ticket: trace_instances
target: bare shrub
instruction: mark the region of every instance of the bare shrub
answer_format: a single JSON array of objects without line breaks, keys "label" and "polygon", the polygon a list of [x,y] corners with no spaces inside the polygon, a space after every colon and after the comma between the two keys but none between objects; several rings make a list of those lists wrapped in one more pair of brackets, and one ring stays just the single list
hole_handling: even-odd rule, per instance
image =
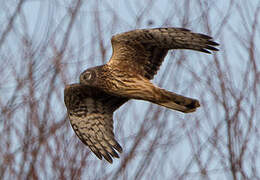
[{"label": "bare shrub", "polygon": [[[260,54],[260,21],[260,1],[191,1],[187,0],[181,1],[153,1],[84,1],[80,0],[72,1],[20,1],[4,1],[1,6],[0,50],[0,173],[1,179],[219,179],[260,179],[259,131],[260,101],[260,64],[258,58]],[[81,72],[88,67],[102,64],[108,61],[112,51],[109,38],[114,34],[138,28],[162,27],[163,26],[184,27],[213,36],[215,40],[221,44],[219,52],[212,55],[180,50],[169,53],[154,82],[164,88],[199,99],[202,106],[197,112],[187,115],[141,101],[130,101],[115,113],[114,118],[116,136],[124,150],[119,160],[115,160],[113,165],[98,160],[77,138],[69,124],[63,100],[63,91],[65,84],[77,82]]]}]

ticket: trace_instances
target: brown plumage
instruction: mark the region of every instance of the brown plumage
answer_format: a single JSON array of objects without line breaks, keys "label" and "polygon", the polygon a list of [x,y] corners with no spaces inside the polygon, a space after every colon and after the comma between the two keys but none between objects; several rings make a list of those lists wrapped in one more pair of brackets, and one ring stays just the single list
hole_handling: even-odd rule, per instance
[{"label": "brown plumage", "polygon": [[107,64],[88,69],[80,75],[80,83],[66,86],[64,94],[65,102],[72,127],[78,136],[84,144],[88,145],[98,158],[104,157],[107,161],[112,163],[112,157],[119,157],[116,151],[121,152],[122,148],[114,138],[113,127],[113,112],[123,104],[130,99],[136,99],[145,100],[168,108],[186,113],[194,112],[200,105],[198,100],[182,96],[157,87],[150,82],[159,69],[169,49],[190,49],[207,53],[219,50],[215,48],[218,44],[212,41],[212,38],[206,35],[195,33],[183,28],[157,28],[155,29],[147,29],[135,30],[113,36],[111,42],[112,42],[113,52],[111,59]]},{"label": "brown plumage", "polygon": [[65,88],[64,94],[65,96],[65,103],[68,110],[68,114],[70,119],[71,124],[76,134],[83,143],[89,146],[89,147],[95,154],[98,158],[102,159],[102,155],[108,161],[112,163],[112,157],[119,157],[116,151],[122,152],[122,148],[114,138],[113,127],[113,112],[123,104],[127,101],[127,99],[115,97],[105,93],[102,90],[85,85],[77,84],[71,84]]}]

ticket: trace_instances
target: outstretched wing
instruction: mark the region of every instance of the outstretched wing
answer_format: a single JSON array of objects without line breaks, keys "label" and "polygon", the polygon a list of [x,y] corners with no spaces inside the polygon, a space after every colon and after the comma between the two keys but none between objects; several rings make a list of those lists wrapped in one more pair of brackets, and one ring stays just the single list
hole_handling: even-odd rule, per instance
[{"label": "outstretched wing", "polygon": [[88,145],[92,152],[101,160],[103,156],[108,162],[112,163],[112,157],[119,157],[116,151],[122,152],[122,149],[118,142],[115,139],[113,131],[113,112],[128,100],[125,99],[109,95],[98,89],[84,85],[78,84],[67,85],[64,92],[64,99],[71,125],[74,130],[76,134],[84,144]]},{"label": "outstretched wing", "polygon": [[135,30],[113,36],[111,40],[112,45],[113,49],[113,54],[108,64],[113,66],[117,66],[125,70],[125,71],[137,73],[151,80],[157,72],[165,57],[169,49],[190,49],[207,53],[212,53],[208,50],[216,51],[219,50],[213,46],[218,46],[218,43],[212,41],[212,37],[202,34],[194,33],[189,30],[181,28],[156,28],[154,29],[143,29]]}]

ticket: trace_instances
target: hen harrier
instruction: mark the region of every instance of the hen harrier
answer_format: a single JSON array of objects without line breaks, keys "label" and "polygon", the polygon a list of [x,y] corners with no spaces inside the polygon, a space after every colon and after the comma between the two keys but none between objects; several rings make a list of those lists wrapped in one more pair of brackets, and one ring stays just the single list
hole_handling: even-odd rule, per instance
[{"label": "hen harrier", "polygon": [[150,81],[157,72],[169,49],[189,49],[207,53],[211,53],[210,50],[217,51],[218,49],[214,47],[219,43],[213,42],[211,37],[203,34],[193,33],[189,30],[181,28],[156,28],[154,29],[145,29],[135,30],[113,36],[111,40],[113,51],[112,57],[107,64],[85,70],[80,76],[80,83],[66,86],[64,96],[66,106],[71,125],[77,135],[83,143],[87,145],[96,156],[100,159],[105,158],[108,162],[112,163],[112,157],[119,158],[117,151],[122,153],[122,148],[115,139],[113,131],[113,112],[123,104],[130,99],[136,99],[148,101],[168,108],[186,113],[194,112],[200,105],[198,100],[182,96],[155,86]]}]

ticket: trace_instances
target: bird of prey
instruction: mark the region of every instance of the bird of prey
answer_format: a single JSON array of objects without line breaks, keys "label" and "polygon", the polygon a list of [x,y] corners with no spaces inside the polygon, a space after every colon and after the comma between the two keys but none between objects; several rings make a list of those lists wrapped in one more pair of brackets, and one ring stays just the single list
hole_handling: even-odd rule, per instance
[{"label": "bird of prey", "polygon": [[113,157],[119,158],[118,152],[122,153],[122,148],[116,140],[113,131],[113,112],[130,99],[135,99],[148,101],[165,107],[185,113],[194,112],[200,105],[198,100],[190,98],[159,88],[150,82],[158,70],[169,50],[174,49],[189,49],[199,51],[206,53],[212,53],[209,51],[217,51],[218,43],[214,42],[211,37],[203,34],[195,33],[183,28],[156,28],[152,29],[140,29],[127,32],[113,36],[111,40],[113,51],[112,56],[107,64],[87,69],[80,76],[80,82],[76,84],[66,85],[64,93],[64,99],[71,125],[79,139],[90,148],[93,153],[100,159],[104,158],[111,163]]}]

